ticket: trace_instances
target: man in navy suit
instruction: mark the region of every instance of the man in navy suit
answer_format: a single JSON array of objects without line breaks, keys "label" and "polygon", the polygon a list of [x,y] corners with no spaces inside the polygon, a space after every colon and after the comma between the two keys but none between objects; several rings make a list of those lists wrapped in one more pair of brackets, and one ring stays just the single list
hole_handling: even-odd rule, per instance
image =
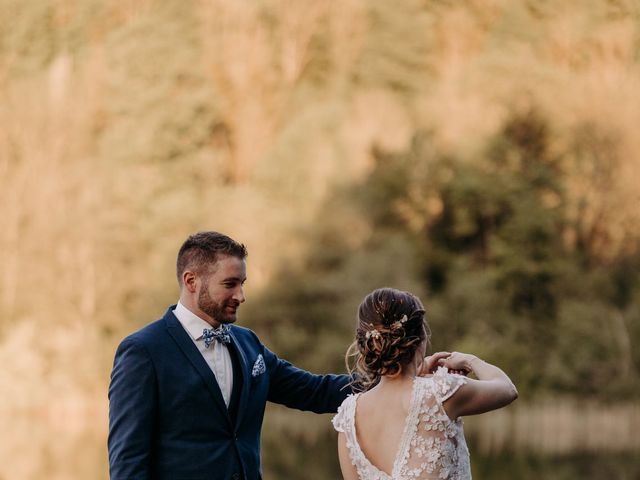
[{"label": "man in navy suit", "polygon": [[253,331],[234,325],[239,307],[245,300],[243,286],[246,279],[246,248],[227,236],[216,232],[202,232],[189,237],[181,247],[177,260],[177,274],[180,287],[179,303],[169,308],[162,318],[150,324],[123,340],[116,352],[109,391],[109,463],[111,480],[169,479],[174,480],[261,480],[260,457],[260,435],[266,401],[270,401],[294,408],[321,413],[335,412],[350,390],[348,376],[315,375],[299,369],[279,358],[262,344]]}]

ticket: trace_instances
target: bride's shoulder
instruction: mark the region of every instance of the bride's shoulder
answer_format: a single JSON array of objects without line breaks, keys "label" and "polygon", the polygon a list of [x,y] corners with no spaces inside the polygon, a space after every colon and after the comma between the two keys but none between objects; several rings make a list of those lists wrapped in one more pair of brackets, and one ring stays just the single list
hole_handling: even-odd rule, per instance
[{"label": "bride's shoulder", "polygon": [[353,418],[355,410],[356,400],[359,394],[349,394],[338,408],[337,413],[332,419],[332,423],[335,429],[339,432],[344,432],[348,430],[350,425],[353,423]]},{"label": "bride's shoulder", "polygon": [[362,394],[360,393],[354,393],[347,395],[347,396],[338,408],[338,412],[339,411],[346,409],[353,408],[355,405],[357,398]]},{"label": "bride's shoulder", "polygon": [[449,373],[448,369],[444,367],[440,367],[430,376],[424,378],[428,378],[430,383],[431,389],[434,395],[442,402],[446,401],[451,396],[463,385],[468,382],[464,376],[457,374]]},{"label": "bride's shoulder", "polygon": [[428,374],[430,375],[419,376],[415,378],[414,390],[414,394],[421,397],[428,396],[432,396],[434,389],[435,374]]}]

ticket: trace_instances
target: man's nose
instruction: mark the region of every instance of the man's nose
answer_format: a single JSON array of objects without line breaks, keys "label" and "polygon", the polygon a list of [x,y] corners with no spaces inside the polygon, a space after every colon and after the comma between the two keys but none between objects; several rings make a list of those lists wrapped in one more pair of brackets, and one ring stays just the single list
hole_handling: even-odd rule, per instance
[{"label": "man's nose", "polygon": [[245,302],[245,297],[243,287],[239,287],[234,295],[234,299],[241,303]]}]

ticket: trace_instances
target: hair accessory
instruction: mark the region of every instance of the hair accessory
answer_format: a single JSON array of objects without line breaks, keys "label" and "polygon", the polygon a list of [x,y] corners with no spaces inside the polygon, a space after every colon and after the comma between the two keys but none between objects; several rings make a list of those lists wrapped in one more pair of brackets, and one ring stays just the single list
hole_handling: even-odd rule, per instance
[{"label": "hair accessory", "polygon": [[398,320],[394,322],[390,325],[391,329],[395,330],[396,329],[401,328],[403,325],[408,319],[407,315],[405,314]]},{"label": "hair accessory", "polygon": [[365,333],[365,337],[368,339],[371,337],[378,339],[381,338],[381,334],[380,333],[377,329],[372,329],[374,330],[370,330]]}]

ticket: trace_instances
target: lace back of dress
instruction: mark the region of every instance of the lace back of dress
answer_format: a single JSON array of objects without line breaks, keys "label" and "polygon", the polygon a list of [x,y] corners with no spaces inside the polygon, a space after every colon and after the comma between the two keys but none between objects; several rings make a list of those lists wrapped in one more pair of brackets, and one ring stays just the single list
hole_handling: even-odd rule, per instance
[{"label": "lace back of dress", "polygon": [[388,475],[375,467],[366,457],[359,446],[355,430],[355,412],[357,396],[349,396],[343,403],[333,421],[336,430],[345,433],[351,460],[357,471],[359,480],[471,480],[468,452],[464,438],[462,422],[449,420],[442,404],[466,381],[463,377],[449,375],[444,368],[429,378],[419,378],[415,380],[411,408],[406,419],[405,431],[402,437],[392,475]]},{"label": "lace back of dress", "polygon": [[449,419],[442,405],[442,401],[455,392],[464,381],[451,378],[447,373],[446,385],[439,384],[444,374],[442,372],[430,381],[426,379],[419,379],[415,391],[416,399],[408,418],[410,430],[407,435],[407,443],[400,470],[400,478],[404,479],[429,480],[459,480],[471,478],[468,469],[468,453],[464,439],[461,422],[455,422]]}]

